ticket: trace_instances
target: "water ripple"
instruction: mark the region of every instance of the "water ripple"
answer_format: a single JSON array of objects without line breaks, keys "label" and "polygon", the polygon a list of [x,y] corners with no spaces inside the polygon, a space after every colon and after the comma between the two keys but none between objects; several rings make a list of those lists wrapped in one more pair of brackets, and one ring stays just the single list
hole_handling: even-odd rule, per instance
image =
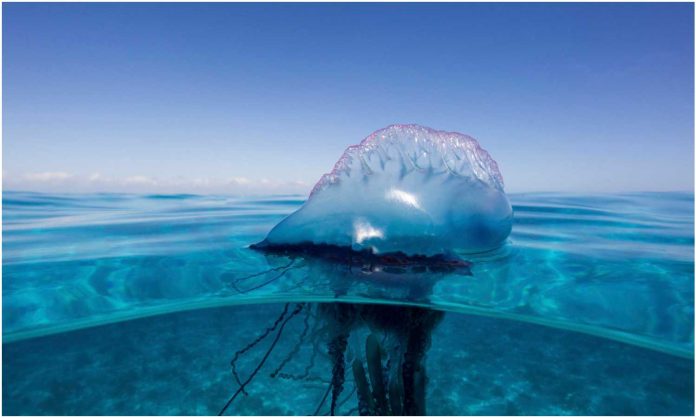
[{"label": "water ripple", "polygon": [[342,273],[328,266],[306,261],[276,280],[268,274],[288,261],[264,256],[248,249],[249,244],[260,241],[275,223],[304,203],[298,196],[271,196],[263,198],[224,196],[99,194],[87,195],[49,195],[7,191],[3,196],[3,341],[9,341],[143,316],[214,306],[295,300],[403,303],[529,322],[603,336],[683,356],[693,356],[694,299],[693,280],[694,270],[693,195],[689,193],[639,193],[583,196],[553,193],[512,195],[515,223],[508,244],[498,251],[471,257],[473,277],[452,274],[421,281],[369,279],[341,281]]}]

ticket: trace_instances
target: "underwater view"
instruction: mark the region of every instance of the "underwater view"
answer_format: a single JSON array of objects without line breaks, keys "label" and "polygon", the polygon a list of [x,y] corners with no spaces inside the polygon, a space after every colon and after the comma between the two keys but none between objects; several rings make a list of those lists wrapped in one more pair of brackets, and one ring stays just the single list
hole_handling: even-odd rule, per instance
[{"label": "underwater view", "polygon": [[[230,415],[357,415],[370,409],[377,414],[482,415],[691,415],[694,410],[693,195],[689,193],[567,194],[509,194],[515,216],[511,235],[501,248],[477,254],[461,254],[458,265],[435,263],[416,272],[402,273],[402,267],[378,259],[370,272],[321,257],[270,254],[249,248],[262,240],[273,226],[305,203],[301,195],[245,198],[217,195],[56,194],[6,191],[3,196],[3,413],[10,415],[119,415],[166,414],[216,415],[239,392],[224,412]],[[417,371],[410,384],[394,369],[398,358],[407,358]]]}]

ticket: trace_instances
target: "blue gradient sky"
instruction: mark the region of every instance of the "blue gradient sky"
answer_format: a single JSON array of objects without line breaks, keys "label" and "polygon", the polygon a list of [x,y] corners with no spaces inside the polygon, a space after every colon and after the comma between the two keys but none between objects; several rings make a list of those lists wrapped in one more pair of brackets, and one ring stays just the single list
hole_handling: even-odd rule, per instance
[{"label": "blue gradient sky", "polygon": [[328,171],[344,149],[379,128],[394,123],[418,123],[439,129],[460,131],[477,138],[500,164],[509,191],[590,191],[693,190],[694,150],[694,33],[692,4],[132,4],[4,4],[3,9],[3,178],[4,188],[52,191],[271,192],[307,192],[322,173]]}]

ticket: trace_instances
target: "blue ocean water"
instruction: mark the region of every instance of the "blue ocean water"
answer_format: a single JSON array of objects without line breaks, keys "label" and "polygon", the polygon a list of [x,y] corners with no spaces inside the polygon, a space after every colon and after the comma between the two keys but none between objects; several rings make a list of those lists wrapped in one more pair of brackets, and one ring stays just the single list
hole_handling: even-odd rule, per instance
[{"label": "blue ocean water", "polygon": [[[429,272],[416,276],[359,276],[341,266],[318,260],[271,256],[247,248],[262,239],[271,227],[304,202],[298,195],[251,198],[224,196],[96,194],[88,195],[53,195],[19,192],[3,193],[3,413],[14,414],[216,414],[236,388],[229,359],[276,320],[286,304],[305,307],[288,325],[264,368],[227,412],[231,414],[328,414],[328,405],[321,402],[331,379],[331,364],[322,333],[322,306],[376,304],[405,309],[412,306],[445,313],[433,331],[427,356],[427,414],[692,414],[694,410],[694,223],[693,193],[642,193],[602,195],[542,194],[510,195],[515,213],[512,234],[504,248],[484,254],[460,255],[471,263],[470,272]],[[348,372],[337,412],[357,414],[357,394],[352,374]],[[238,360],[244,377],[253,371],[270,343],[266,339]],[[365,335],[373,331],[368,323],[351,334],[347,358],[360,358]],[[269,376],[280,366],[284,373]]]}]

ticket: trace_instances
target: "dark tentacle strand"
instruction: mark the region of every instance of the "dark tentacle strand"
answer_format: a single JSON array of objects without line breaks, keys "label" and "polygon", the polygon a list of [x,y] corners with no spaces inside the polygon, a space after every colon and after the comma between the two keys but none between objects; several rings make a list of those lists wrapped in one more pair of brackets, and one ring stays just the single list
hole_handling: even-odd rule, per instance
[{"label": "dark tentacle strand", "polygon": [[312,339],[312,352],[310,356],[309,363],[306,365],[303,373],[299,375],[295,375],[288,373],[279,373],[278,377],[285,379],[298,381],[302,380],[309,381],[324,381],[319,378],[310,376],[310,371],[314,368],[317,355],[321,353],[321,351],[317,337],[321,333],[325,332],[324,328],[319,329],[320,322],[316,321],[314,326],[310,335],[310,339]]},{"label": "dark tentacle strand", "polygon": [[271,373],[271,377],[274,378],[280,374],[282,370],[300,350],[301,347],[304,342],[309,330],[309,322],[311,310],[310,308],[305,310],[305,315],[303,325],[304,327],[302,332],[299,337],[298,341],[293,348],[283,360],[279,366]]},{"label": "dark tentacle strand", "polygon": [[[265,339],[271,332],[275,331],[278,326],[283,320],[288,311],[290,303],[287,304],[286,303],[282,312],[272,325],[269,327],[260,335],[253,341],[243,348],[235,353],[230,363],[232,368],[232,372],[236,382],[240,386],[242,386],[241,380],[237,371],[236,367],[236,363],[240,356],[247,352],[252,348]],[[241,393],[247,394],[243,389]]]},{"label": "dark tentacle strand", "polygon": [[292,268],[293,267],[288,267],[272,278],[268,280],[267,281],[257,285],[246,289],[240,289],[236,286],[234,286],[235,290],[236,290],[240,293],[247,293],[254,290],[264,287],[279,279],[287,274]]},{"label": "dark tentacle strand", "polygon": [[[342,406],[351,399],[354,394],[356,393],[357,388],[354,384],[353,387],[353,388],[350,393],[348,393],[343,400],[338,403],[337,408]],[[326,415],[328,414],[323,414]]]},{"label": "dark tentacle strand", "polygon": [[338,398],[342,391],[345,378],[345,351],[347,346],[348,334],[346,333],[340,333],[329,344],[329,353],[333,360],[332,377],[332,384],[331,415],[335,415]]},{"label": "dark tentacle strand", "polygon": [[328,344],[328,351],[333,365],[332,370],[332,395],[330,412],[332,416],[335,415],[338,399],[343,389],[343,385],[345,380],[345,353],[351,326],[356,317],[355,306],[348,304],[342,304],[333,304],[321,305],[322,309],[326,312],[329,319],[334,325],[333,329],[334,333]]},{"label": "dark tentacle strand", "polygon": [[325,403],[332,388],[334,386],[330,383],[327,388],[322,398],[313,415],[316,416],[318,415],[321,409]]},{"label": "dark tentacle strand", "polygon": [[230,286],[236,287],[241,281],[246,280],[264,275],[274,271],[284,270],[289,268],[295,261],[295,259],[290,259],[290,261],[285,265],[280,266],[276,267],[263,271],[251,274],[246,276],[240,277],[230,283]]},{"label": "dark tentacle strand", "polygon": [[[342,406],[348,402],[353,396],[356,392],[357,386],[353,384],[353,389],[338,403],[337,408]],[[316,410],[314,415],[317,416],[320,411],[329,393],[332,386],[333,385],[329,384],[325,393],[324,398],[321,404]],[[325,416],[329,415],[329,411],[321,415]]]},{"label": "dark tentacle strand", "polygon": [[[241,384],[239,388],[230,398],[221,410],[218,415],[223,415],[231,404],[252,380],[263,366],[277,344],[287,323],[295,316],[301,312],[305,305],[304,303],[299,303],[289,315],[283,321],[279,328],[273,341],[260,362],[254,370],[245,381]],[[283,317],[287,311],[287,304],[284,312]]]},{"label": "dark tentacle strand", "polygon": [[403,389],[403,415],[426,415],[425,400],[425,386],[427,378],[425,370],[424,360],[426,352],[430,344],[432,330],[442,317],[442,312],[432,311],[419,308],[412,308],[408,314],[409,329],[406,342],[406,350],[404,354],[404,361],[402,367]]}]

